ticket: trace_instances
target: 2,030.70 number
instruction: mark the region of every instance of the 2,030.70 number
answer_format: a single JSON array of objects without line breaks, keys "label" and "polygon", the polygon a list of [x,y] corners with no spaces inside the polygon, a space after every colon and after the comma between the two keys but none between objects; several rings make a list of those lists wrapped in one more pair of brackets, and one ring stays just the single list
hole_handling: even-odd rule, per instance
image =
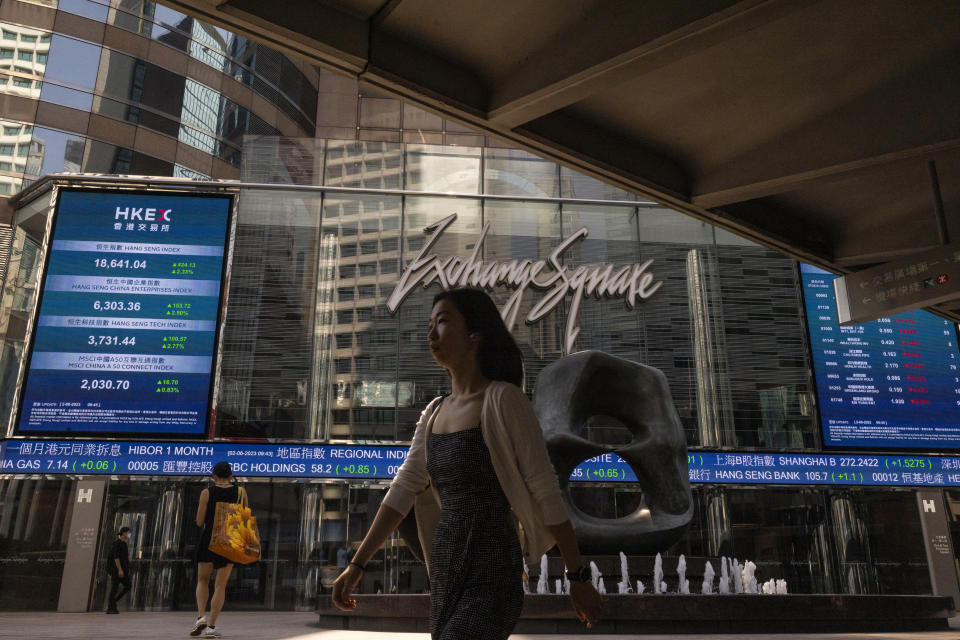
[{"label": "2,030.70 number", "polygon": [[112,379],[82,379],[80,388],[86,390],[128,390],[130,387],[130,381],[121,379],[114,380]]}]

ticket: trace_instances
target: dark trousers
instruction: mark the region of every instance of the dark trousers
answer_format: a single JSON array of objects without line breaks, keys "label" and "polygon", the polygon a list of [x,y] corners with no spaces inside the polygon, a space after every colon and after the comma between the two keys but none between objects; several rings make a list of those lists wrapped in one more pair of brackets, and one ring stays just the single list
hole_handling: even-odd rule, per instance
[{"label": "dark trousers", "polygon": [[[115,573],[110,573],[111,583],[111,589],[110,589],[108,609],[114,611],[117,607],[117,601],[131,590],[131,583],[129,573],[125,572],[124,577],[120,577]],[[121,584],[123,588],[120,590]]]}]

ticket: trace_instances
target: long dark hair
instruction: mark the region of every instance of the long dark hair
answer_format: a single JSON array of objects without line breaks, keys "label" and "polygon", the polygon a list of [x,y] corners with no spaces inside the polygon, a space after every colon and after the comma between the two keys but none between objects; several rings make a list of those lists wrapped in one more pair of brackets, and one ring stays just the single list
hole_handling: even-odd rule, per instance
[{"label": "long dark hair", "polygon": [[496,305],[486,293],[478,289],[468,288],[454,288],[437,294],[433,300],[433,307],[441,300],[448,300],[452,302],[465,319],[468,332],[480,334],[480,341],[477,356],[481,371],[487,379],[509,382],[521,388],[523,383],[523,363],[521,351],[508,330]]}]

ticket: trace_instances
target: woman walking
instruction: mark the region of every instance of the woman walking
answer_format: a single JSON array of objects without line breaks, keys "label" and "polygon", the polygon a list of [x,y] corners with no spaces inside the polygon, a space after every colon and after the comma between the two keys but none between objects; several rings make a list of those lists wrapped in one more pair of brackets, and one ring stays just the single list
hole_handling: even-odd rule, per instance
[{"label": "woman walking", "polygon": [[416,503],[416,518],[431,585],[430,623],[432,640],[506,639],[515,627],[524,601],[521,581],[523,554],[532,565],[556,543],[566,564],[573,607],[579,617],[591,627],[601,613],[601,598],[590,582],[590,571],[584,566],[533,408],[519,387],[523,374],[521,354],[492,300],[480,290],[456,289],[435,296],[427,334],[433,358],[450,373],[452,394],[433,400],[422,413],[408,455],[396,476],[368,532],[354,556],[334,584],[333,600],[337,607],[348,611],[357,605],[350,597],[362,576],[365,565]]},{"label": "woman walking", "polygon": [[[198,615],[194,626],[189,635],[194,637],[202,635],[208,638],[216,638],[222,636],[216,626],[217,619],[225,600],[225,589],[234,564],[226,558],[214,553],[209,550],[217,502],[231,503],[246,502],[245,492],[233,482],[232,468],[228,462],[222,461],[214,465],[212,472],[213,484],[201,492],[196,517],[196,524],[203,527],[196,553],[197,572],[196,598]],[[216,569],[214,593],[210,603],[210,614],[205,614],[209,593],[209,583],[211,574]]]}]

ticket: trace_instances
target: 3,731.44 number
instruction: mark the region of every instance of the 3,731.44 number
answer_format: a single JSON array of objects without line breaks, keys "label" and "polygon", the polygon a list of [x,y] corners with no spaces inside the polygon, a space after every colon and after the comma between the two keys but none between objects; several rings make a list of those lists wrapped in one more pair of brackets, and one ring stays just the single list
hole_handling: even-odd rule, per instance
[{"label": "3,731.44 number", "polygon": [[99,345],[108,346],[112,345],[131,346],[136,346],[136,336],[123,336],[97,335],[98,336],[90,335],[87,341],[87,345]]}]

